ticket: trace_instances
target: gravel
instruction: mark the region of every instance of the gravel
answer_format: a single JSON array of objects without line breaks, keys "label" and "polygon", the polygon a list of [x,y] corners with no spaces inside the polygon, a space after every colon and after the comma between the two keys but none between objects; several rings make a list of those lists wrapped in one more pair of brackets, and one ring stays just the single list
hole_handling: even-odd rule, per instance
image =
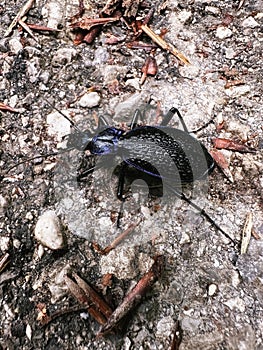
[{"label": "gravel", "polygon": [[[34,32],[35,40],[16,26],[8,38],[4,33],[25,2],[18,0],[0,5],[0,102],[15,108],[18,113],[0,111],[1,158],[0,233],[0,257],[9,254],[9,263],[0,273],[0,348],[7,349],[148,349],[170,349],[178,320],[182,336],[180,350],[263,349],[263,257],[262,253],[263,223],[262,219],[263,167],[262,156],[263,138],[262,115],[262,1],[245,2],[238,11],[238,1],[156,1],[155,12],[149,26],[157,33],[167,27],[165,39],[183,53],[192,63],[188,66],[181,66],[175,57],[158,48],[155,55],[158,66],[156,77],[148,76],[144,84],[140,85],[141,69],[149,53],[139,49],[129,49],[124,42],[130,40],[130,31],[124,22],[115,22],[104,26],[92,44],[73,45],[74,33],[70,30],[68,19],[78,12],[78,2],[59,0],[37,1],[28,13],[27,22],[52,27],[56,32]],[[158,202],[149,204],[145,193],[141,192],[139,183],[124,207],[123,228],[143,217],[143,222],[114,250],[102,258],[90,243],[95,241],[105,248],[119,233],[114,222],[120,206],[115,194],[117,181],[112,172],[118,164],[118,158],[110,169],[100,169],[81,187],[74,181],[76,169],[83,158],[78,150],[63,152],[68,135],[76,132],[69,121],[59,114],[58,109],[71,118],[80,130],[95,131],[100,114],[112,125],[128,129],[135,108],[143,109],[151,96],[165,113],[173,106],[179,109],[190,131],[209,124],[195,135],[208,149],[212,148],[212,139],[218,137],[239,141],[255,149],[255,153],[242,153],[224,150],[234,182],[230,181],[216,168],[206,183],[193,185],[194,201],[208,212],[215,222],[239,243],[236,247],[192,208],[168,194]],[[124,332],[104,338],[95,338],[100,326],[84,311],[64,314],[42,328],[37,319],[42,304],[51,313],[71,306],[76,303],[67,292],[64,276],[74,270],[104,294],[114,309],[119,305],[128,291],[150,267],[155,254],[164,254],[166,262],[164,272],[142,303],[131,313]],[[246,254],[240,254],[242,232],[248,211],[252,213],[254,231]],[[86,3],[86,14],[94,19],[105,4],[100,1]],[[155,109],[146,112],[146,124],[157,124]],[[151,7],[144,0],[137,16],[143,19]],[[105,286],[101,279],[104,274],[113,274],[111,286]],[[107,39],[118,37],[117,44],[107,44]],[[139,1],[135,1],[129,13],[136,11]],[[178,127],[177,118],[172,118],[171,126]],[[40,224],[47,213],[52,213],[48,220]],[[151,44],[150,39],[143,35],[142,40]]]}]

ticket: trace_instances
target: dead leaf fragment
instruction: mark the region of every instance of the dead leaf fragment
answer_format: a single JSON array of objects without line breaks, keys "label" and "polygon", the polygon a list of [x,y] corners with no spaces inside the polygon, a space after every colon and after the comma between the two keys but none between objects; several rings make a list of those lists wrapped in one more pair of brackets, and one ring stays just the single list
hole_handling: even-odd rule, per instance
[{"label": "dead leaf fragment", "polygon": [[222,138],[215,138],[211,141],[213,142],[213,146],[218,149],[224,149],[241,152],[250,153],[255,153],[255,150],[239,142],[228,139]]},{"label": "dead leaf fragment", "polygon": [[211,155],[219,167],[223,172],[228,179],[233,183],[234,181],[232,174],[229,168],[229,164],[223,153],[215,149],[210,150],[210,152]]}]

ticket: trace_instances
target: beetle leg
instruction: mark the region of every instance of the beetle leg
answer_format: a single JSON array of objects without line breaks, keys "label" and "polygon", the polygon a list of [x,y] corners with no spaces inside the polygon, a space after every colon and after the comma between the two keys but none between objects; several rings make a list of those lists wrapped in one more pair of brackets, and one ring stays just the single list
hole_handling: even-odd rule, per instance
[{"label": "beetle leg", "polygon": [[125,199],[123,194],[124,194],[125,175],[125,170],[127,165],[124,163],[122,163],[119,175],[118,185],[117,190],[117,197],[121,202],[120,210],[119,211],[117,221],[117,226],[119,229],[120,225],[120,221],[123,215],[123,208]]},{"label": "beetle leg", "polygon": [[175,113],[177,114],[180,121],[182,125],[185,132],[188,133],[190,133],[189,132],[185,123],[182,116],[177,108],[173,107],[172,107],[163,118],[162,123],[161,121],[160,126],[167,126],[170,121],[173,117]]},{"label": "beetle leg", "polygon": [[140,110],[138,109],[136,109],[133,116],[130,126],[130,128],[131,130],[135,128],[137,126],[139,118],[142,119],[142,115]]},{"label": "beetle leg", "polygon": [[202,216],[209,222],[211,223],[213,227],[217,229],[219,231],[226,237],[235,245],[238,243],[233,239],[216,223],[210,216],[206,211],[192,201],[187,197],[186,197],[184,193],[180,193],[170,186],[168,186],[171,191],[179,198],[182,200],[186,201],[187,203],[195,209],[199,211]]}]

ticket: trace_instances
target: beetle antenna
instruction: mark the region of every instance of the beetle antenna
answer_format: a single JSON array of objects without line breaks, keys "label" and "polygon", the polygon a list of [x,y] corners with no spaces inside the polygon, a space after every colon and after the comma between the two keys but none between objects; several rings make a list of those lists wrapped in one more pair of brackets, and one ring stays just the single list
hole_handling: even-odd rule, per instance
[{"label": "beetle antenna", "polygon": [[8,168],[5,172],[4,175],[1,175],[1,180],[3,176],[7,174],[13,169],[17,167],[22,164],[29,162],[35,159],[44,158],[46,158],[50,156],[54,156],[62,154],[68,152],[74,148],[69,148],[65,150],[60,152],[54,152],[43,155],[34,156],[34,157],[21,161]]},{"label": "beetle antenna", "polygon": [[54,109],[66,119],[68,120],[73,127],[77,132],[81,133],[81,131],[76,125],[71,118],[70,118],[65,114],[57,108],[51,104],[48,100],[44,98],[45,102]]}]

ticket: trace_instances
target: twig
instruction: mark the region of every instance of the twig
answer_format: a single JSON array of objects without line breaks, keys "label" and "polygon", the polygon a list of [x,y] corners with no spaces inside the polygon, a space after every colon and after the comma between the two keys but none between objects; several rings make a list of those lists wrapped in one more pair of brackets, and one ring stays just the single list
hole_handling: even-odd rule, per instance
[{"label": "twig", "polygon": [[102,327],[97,335],[97,337],[103,336],[110,332],[118,325],[122,318],[126,316],[134,307],[138,305],[143,297],[146,293],[153,285],[157,280],[161,273],[163,269],[164,263],[164,256],[157,256],[154,263],[148,272],[141,278],[137,284],[126,296],[121,304],[119,305],[108,319],[106,324]]},{"label": "twig", "polygon": [[58,310],[49,315],[48,315],[45,313],[39,315],[37,320],[38,320],[42,326],[46,326],[47,325],[55,319],[66,314],[72,313],[74,312],[85,311],[85,309],[83,306],[75,305],[74,306]]},{"label": "twig", "polygon": [[20,112],[15,109],[7,105],[4,105],[6,104],[0,102],[0,110],[12,112],[17,113],[18,113]]},{"label": "twig", "polygon": [[18,22],[23,29],[37,42],[38,42],[37,38],[35,36],[32,31],[29,27],[24,21],[20,19],[19,21],[18,19]]},{"label": "twig", "polygon": [[52,28],[41,25],[30,23],[26,23],[27,27],[33,30],[40,31],[57,32],[61,32],[61,30],[60,29]]},{"label": "twig", "polygon": [[4,37],[8,36],[12,31],[13,29],[21,19],[21,18],[25,16],[25,15],[31,8],[33,6],[34,0],[28,0],[26,3],[20,10],[10,25],[6,31],[4,35]]},{"label": "twig", "polygon": [[127,229],[122,232],[116,239],[105,248],[103,249],[100,248],[98,244],[94,242],[93,245],[94,249],[98,251],[99,253],[103,255],[107,254],[112,250],[116,248],[116,246],[120,244],[124,239],[129,234],[134,230],[134,228],[138,226],[141,221],[141,219],[139,219],[136,223],[130,224]]},{"label": "twig", "polygon": [[112,311],[108,304],[102,299],[94,289],[83,280],[75,273],[73,271],[72,275],[77,283],[75,283],[72,279],[65,275],[65,281],[71,293],[78,301],[80,303],[86,307],[89,313],[93,316],[96,321],[102,325],[104,325],[109,317],[112,313]]},{"label": "twig", "polygon": [[9,262],[9,255],[7,252],[0,260],[0,273],[2,272]]},{"label": "twig", "polygon": [[147,25],[143,24],[142,23],[141,28],[156,44],[157,44],[162,48],[165,50],[169,51],[171,53],[176,57],[182,62],[186,64],[190,64],[189,60],[180,52],[171,44],[168,43],[162,38],[158,35],[153,32]]}]

